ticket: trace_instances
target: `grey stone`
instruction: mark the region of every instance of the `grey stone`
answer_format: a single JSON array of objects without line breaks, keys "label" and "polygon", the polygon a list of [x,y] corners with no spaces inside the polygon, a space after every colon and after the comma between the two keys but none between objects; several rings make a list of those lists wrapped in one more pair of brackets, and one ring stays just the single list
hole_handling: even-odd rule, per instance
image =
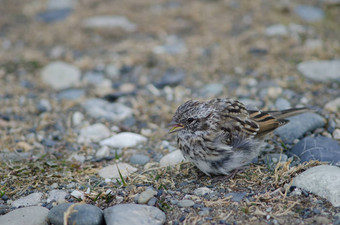
[{"label": "grey stone", "polygon": [[212,83],[210,84],[205,85],[202,89],[202,93],[204,96],[211,97],[215,97],[222,94],[223,92],[224,87],[226,86],[220,83]]},{"label": "grey stone", "polygon": [[324,127],[325,125],[325,119],[319,115],[315,113],[306,113],[295,116],[288,118],[291,122],[277,129],[274,133],[279,136],[280,136],[283,141],[290,144],[294,142],[294,140],[299,138],[303,136],[306,132],[315,130],[317,128]]},{"label": "grey stone", "polygon": [[297,155],[301,160],[303,162],[313,160],[324,161],[336,164],[336,163],[340,162],[340,145],[334,140],[327,137],[322,136],[318,136],[316,137],[307,137],[303,139],[294,146],[289,153]]},{"label": "grey stone", "polygon": [[65,197],[68,196],[68,192],[61,190],[51,190],[49,193],[47,200],[47,203],[50,203],[52,201],[56,201],[58,203],[63,203],[65,201]]},{"label": "grey stone", "polygon": [[39,21],[42,21],[46,23],[52,23],[64,20],[65,19],[72,13],[72,9],[66,8],[62,9],[56,9],[48,10],[41,12],[36,15],[36,19]]},{"label": "grey stone", "polygon": [[85,96],[85,90],[83,89],[67,89],[62,91],[57,94],[57,98],[63,100],[63,99],[68,100],[74,100],[79,99]]},{"label": "grey stone", "polygon": [[167,69],[169,70],[165,72],[162,77],[159,81],[154,82],[154,85],[158,88],[163,88],[166,86],[176,86],[181,83],[184,79],[186,75],[186,74],[183,70],[177,69]]},{"label": "grey stone", "polygon": [[284,25],[280,24],[275,24],[277,25],[272,25],[266,28],[265,33],[266,35],[271,37],[272,36],[284,36],[288,35],[288,30]]},{"label": "grey stone", "polygon": [[334,207],[340,207],[340,168],[335,166],[325,165],[321,165],[309,169],[300,174],[293,179],[292,185],[303,189],[325,198],[331,202]]},{"label": "grey stone", "polygon": [[166,217],[162,211],[155,207],[145,205],[131,204],[122,204],[111,207],[104,210],[104,214],[105,220],[107,225],[128,225],[132,224],[147,225],[161,225],[165,223]]},{"label": "grey stone", "polygon": [[148,188],[139,195],[138,202],[139,204],[143,204],[147,203],[152,197],[154,197],[157,193],[158,192],[150,188]]},{"label": "grey stone", "polygon": [[325,82],[334,81],[340,81],[340,60],[326,60],[322,61],[306,61],[298,64],[297,67],[298,71],[304,75],[305,77],[315,81]]},{"label": "grey stone", "polygon": [[46,225],[48,222],[47,215],[48,217],[49,210],[46,208],[39,206],[33,206],[29,207],[26,207],[14,210],[2,216],[0,216],[0,224],[3,225]]},{"label": "grey stone", "polygon": [[194,190],[194,194],[200,196],[206,196],[204,195],[209,194],[213,191],[209,188],[207,187],[201,187],[199,188],[198,188]]},{"label": "grey stone", "polygon": [[282,162],[286,162],[288,160],[288,156],[284,154],[272,153],[274,154],[267,154],[265,155],[265,159],[266,163],[273,164],[271,163],[275,163],[275,164],[279,162],[279,161]]},{"label": "grey stone", "polygon": [[98,123],[97,123],[81,129],[80,132],[80,134],[78,138],[78,142],[81,143],[86,143],[97,142],[103,139],[108,137],[110,135],[110,131],[104,124]]},{"label": "grey stone", "polygon": [[53,88],[57,90],[60,90],[72,87],[79,84],[80,80],[81,73],[79,69],[73,65],[64,62],[58,61],[49,64],[42,69],[41,76],[42,80]]},{"label": "grey stone", "polygon": [[126,163],[121,163],[121,162],[114,165],[110,165],[105,167],[100,170],[99,171],[99,176],[100,176],[105,179],[107,178],[111,179],[112,178],[120,178],[119,172],[120,170],[121,175],[124,177],[128,176],[129,174],[137,171],[137,168],[133,167],[130,165]]},{"label": "grey stone", "polygon": [[90,99],[84,102],[82,105],[86,111],[90,116],[98,119],[103,118],[109,121],[115,121],[115,122],[124,120],[125,119],[132,115],[132,109],[120,103],[110,103],[104,100],[93,98],[95,99]]},{"label": "grey stone", "polygon": [[63,225],[64,223],[64,213],[68,210],[71,205],[74,205],[73,208],[68,217],[68,224],[72,224],[93,225],[104,225],[105,223],[102,210],[99,208],[93,205],[85,204],[77,204],[65,203],[56,206],[52,208],[48,214],[48,216],[49,222],[55,225]]},{"label": "grey stone", "polygon": [[179,54],[183,53],[187,51],[186,45],[184,41],[178,37],[174,35],[171,35],[166,38],[166,43],[163,45],[154,47],[153,52],[157,54],[170,54],[172,55]]},{"label": "grey stone", "polygon": [[163,157],[162,157],[160,161],[160,165],[161,167],[172,166],[182,162],[186,161],[181,151],[180,150],[176,150],[170,153],[169,153]]},{"label": "grey stone", "polygon": [[41,199],[43,194],[39,192],[37,193],[33,193],[27,196],[21,198],[12,202],[12,207],[19,207],[24,206],[24,207],[28,206],[32,206],[37,205],[41,202]]},{"label": "grey stone", "polygon": [[136,31],[137,27],[137,25],[129,21],[126,17],[120,16],[116,16],[112,15],[114,16],[99,16],[88,18],[83,21],[83,25],[87,28],[94,28],[117,29],[122,29],[127,32],[132,32]]},{"label": "grey stone", "polygon": [[37,105],[37,109],[39,113],[41,113],[51,111],[52,107],[50,103],[47,99],[41,99]]},{"label": "grey stone", "polygon": [[324,109],[328,111],[336,113],[336,112],[340,112],[340,97],[339,97],[335,99],[330,101],[329,102],[325,104]]},{"label": "grey stone", "polygon": [[150,160],[149,156],[142,154],[135,154],[130,157],[130,162],[131,164],[144,165],[150,161]]},{"label": "grey stone", "polygon": [[90,71],[90,72],[85,73],[84,77],[83,78],[84,81],[89,84],[97,85],[103,82],[105,78],[103,74],[102,73]]},{"label": "grey stone", "polygon": [[50,10],[60,9],[73,8],[75,7],[77,0],[48,0],[47,3],[47,9]]},{"label": "grey stone", "polygon": [[178,201],[177,205],[180,207],[184,207],[182,208],[187,207],[191,207],[195,204],[194,201],[190,200],[180,200],[181,201]]},{"label": "grey stone", "polygon": [[275,105],[277,109],[282,110],[288,109],[291,108],[291,105],[289,101],[283,98],[279,98],[275,101]]},{"label": "grey stone", "polygon": [[294,12],[303,20],[307,22],[316,22],[322,20],[324,17],[324,13],[322,9],[314,6],[304,5],[297,5],[299,6],[295,7]]},{"label": "grey stone", "polygon": [[247,193],[245,192],[231,192],[226,194],[225,193],[225,197],[227,197],[232,196],[232,200],[236,202],[240,202],[244,197],[244,195],[245,197]]},{"label": "grey stone", "polygon": [[147,138],[141,135],[135,133],[127,132],[123,132],[103,140],[100,143],[101,146],[109,146],[115,148],[123,148],[132,147],[142,143],[145,143],[147,140]]}]

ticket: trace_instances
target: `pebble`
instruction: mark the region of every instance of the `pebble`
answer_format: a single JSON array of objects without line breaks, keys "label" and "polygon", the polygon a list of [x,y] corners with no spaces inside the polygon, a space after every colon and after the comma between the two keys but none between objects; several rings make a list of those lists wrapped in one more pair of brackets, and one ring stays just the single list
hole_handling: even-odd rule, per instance
[{"label": "pebble", "polygon": [[147,205],[148,204],[150,206],[155,206],[156,202],[157,202],[157,198],[153,197],[148,201]]},{"label": "pebble", "polygon": [[329,101],[329,102],[325,104],[324,109],[330,112],[340,112],[340,97],[339,97],[331,101]]},{"label": "pebble", "polygon": [[78,138],[78,142],[81,143],[99,142],[101,140],[108,137],[110,135],[110,131],[104,124],[98,123],[97,123],[81,129],[80,132],[80,134]]},{"label": "pebble", "polygon": [[57,95],[57,98],[61,100],[76,100],[81,98],[85,96],[85,90],[83,89],[66,89],[68,90],[64,90],[60,91]]},{"label": "pebble", "polygon": [[280,136],[282,140],[286,143],[293,144],[294,140],[299,138],[303,136],[306,132],[315,130],[317,128],[324,127],[325,125],[325,119],[319,115],[315,113],[306,113],[295,116],[288,118],[291,122],[277,129],[274,133],[279,136]]},{"label": "pebble", "polygon": [[327,224],[331,224],[331,221],[327,218],[323,216],[318,216],[314,218],[314,222],[315,220],[316,224],[321,225]]},{"label": "pebble", "polygon": [[340,129],[335,129],[332,134],[334,139],[339,140],[340,140]]},{"label": "pebble", "polygon": [[76,162],[81,163],[81,164],[85,162],[86,158],[84,157],[86,156],[80,153],[79,154],[76,152],[72,153],[67,159],[67,161],[72,162]]},{"label": "pebble", "polygon": [[87,84],[97,85],[101,83],[105,80],[104,74],[99,72],[92,71],[88,71],[90,72],[85,73],[83,77],[83,81]]},{"label": "pebble", "polygon": [[146,155],[142,154],[135,154],[131,156],[129,161],[130,161],[131,164],[144,165],[150,161],[150,157]]},{"label": "pebble", "polygon": [[97,157],[95,158],[99,158],[99,159],[107,157],[110,155],[110,151],[109,147],[105,146],[104,146],[99,149],[97,151],[95,156]]},{"label": "pebble", "polygon": [[41,201],[41,200],[43,193],[37,192],[38,193],[33,193],[27,196],[20,198],[19,199],[12,202],[11,206],[14,207],[22,207],[38,205]]},{"label": "pebble", "polygon": [[71,196],[72,196],[78,199],[84,199],[84,192],[76,190],[74,190],[71,192]]},{"label": "pebble", "polygon": [[275,164],[279,162],[279,161],[282,162],[287,162],[288,158],[288,156],[284,154],[274,153],[270,154],[266,154],[265,156],[265,160],[267,164],[271,164],[275,163]]},{"label": "pebble", "polygon": [[174,55],[184,53],[187,51],[186,45],[184,41],[182,39],[175,35],[171,35],[167,37],[166,38],[166,42],[164,45],[160,45],[153,48],[153,52],[157,54],[167,54]]},{"label": "pebble", "polygon": [[288,34],[288,30],[287,30],[286,26],[285,26],[281,24],[275,24],[277,25],[272,25],[266,28],[265,30],[265,34],[270,37],[275,36],[286,36]]},{"label": "pebble", "polygon": [[325,165],[321,165],[309,169],[300,174],[293,179],[292,185],[325,198],[331,202],[334,207],[340,207],[340,168],[335,166]]},{"label": "pebble", "polygon": [[302,162],[310,161],[311,160],[315,160],[324,161],[336,164],[336,163],[340,162],[340,145],[334,140],[330,138],[322,136],[317,136],[315,137],[307,137],[303,139],[299,142],[291,149],[289,153],[299,156]]},{"label": "pebble", "polygon": [[[93,225],[104,225],[105,223],[102,210],[99,208],[93,205],[87,204],[75,204],[75,205],[68,217],[68,222],[67,224],[72,224]],[[50,223],[56,225],[61,225],[66,224],[64,218],[64,214],[72,204],[70,203],[65,203],[56,206],[52,208],[48,214],[48,218]]]},{"label": "pebble", "polygon": [[154,83],[154,86],[158,88],[163,88],[166,86],[175,86],[181,83],[184,79],[186,75],[186,74],[183,70],[177,69],[169,69],[163,74],[162,78]]},{"label": "pebble", "polygon": [[278,98],[275,102],[275,107],[279,110],[283,110],[291,108],[291,105],[289,101],[283,98]]},{"label": "pebble", "polygon": [[39,206],[33,206],[29,207],[26,207],[14,210],[2,216],[0,216],[0,224],[3,225],[44,225],[48,224],[48,220],[47,218],[49,211],[47,208]]},{"label": "pebble", "polygon": [[185,200],[187,199],[178,201],[177,205],[180,207],[184,208],[187,207],[191,207],[195,204],[194,201],[190,200]]},{"label": "pebble", "polygon": [[116,65],[110,64],[106,66],[105,71],[106,75],[110,78],[114,79],[118,78],[120,73],[119,69]]},{"label": "pebble", "polygon": [[198,213],[200,216],[208,216],[210,213],[210,208],[204,207],[202,208],[201,209]]},{"label": "pebble", "polygon": [[232,196],[232,200],[236,202],[240,202],[246,195],[248,193],[244,192],[231,192],[226,194],[225,193],[225,197],[227,197]]},{"label": "pebble", "polygon": [[340,79],[340,60],[324,60],[322,61],[306,61],[298,64],[297,67],[298,71],[304,75],[305,77],[315,81],[324,82],[335,81],[339,81]]},{"label": "pebble", "polygon": [[150,188],[147,189],[139,195],[138,202],[140,204],[145,204],[153,197],[157,194],[157,191],[154,190]]},{"label": "pebble", "polygon": [[322,9],[314,6],[306,5],[297,5],[294,10],[295,14],[299,16],[303,21],[308,22],[316,22],[322,20],[324,17],[324,13]]},{"label": "pebble", "polygon": [[41,99],[37,105],[37,110],[39,113],[48,112],[52,110],[52,107],[50,103],[47,99]]},{"label": "pebble", "polygon": [[160,161],[160,165],[161,167],[172,166],[182,162],[186,161],[184,157],[183,156],[182,152],[180,150],[176,150],[170,153],[169,153],[163,157],[162,157]]},{"label": "pebble", "polygon": [[47,3],[47,9],[51,10],[54,9],[61,9],[70,8],[74,8],[76,4],[76,0],[48,0]]},{"label": "pebble", "polygon": [[203,87],[202,88],[202,92],[201,94],[206,97],[216,97],[222,94],[225,87],[225,85],[220,83],[210,83],[212,84],[208,84]]},{"label": "pebble", "polygon": [[52,23],[64,20],[72,13],[72,10],[68,8],[64,8],[62,9],[51,9],[41,12],[36,15],[36,19],[39,21],[42,21],[46,23]]},{"label": "pebble", "polygon": [[123,132],[103,140],[100,143],[101,146],[109,146],[115,148],[124,148],[133,147],[139,144],[145,143],[147,140],[147,138],[141,135],[135,133],[127,132]]},{"label": "pebble", "polygon": [[200,196],[204,196],[211,193],[212,191],[210,188],[206,187],[202,187],[198,188],[194,190],[194,194]]},{"label": "pebble", "polygon": [[84,116],[81,112],[77,111],[78,112],[73,113],[72,118],[72,122],[74,126],[78,126],[82,124],[84,120]]},{"label": "pebble", "polygon": [[137,171],[137,168],[134,167],[126,163],[118,163],[114,165],[110,165],[103,168],[99,171],[99,176],[100,176],[105,179],[107,178],[111,179],[112,178],[120,178],[118,170],[119,167],[120,172],[123,177],[127,177],[128,175]]},{"label": "pebble", "polygon": [[42,80],[47,84],[56,90],[60,90],[68,88],[75,86],[79,84],[80,80],[81,73],[79,69],[73,65],[64,62],[58,61],[49,64],[42,69],[41,76]]},{"label": "pebble", "polygon": [[104,210],[104,214],[106,225],[125,225],[129,224],[150,225],[161,225],[165,223],[166,217],[162,211],[155,207],[145,205],[133,204],[120,204],[112,207],[107,208]]},{"label": "pebble", "polygon": [[89,99],[85,101],[82,105],[87,113],[88,114],[92,117],[98,119],[103,118],[109,121],[121,121],[131,116],[132,116],[132,109],[120,103],[110,103],[106,101],[101,99],[93,98],[94,99]]},{"label": "pebble", "polygon": [[122,16],[113,15],[111,16],[97,16],[88,18],[83,21],[83,26],[87,28],[92,28],[97,29],[95,28],[112,29],[121,29],[127,32],[133,32],[137,30],[137,25],[134,23],[130,22],[127,18]]},{"label": "pebble", "polygon": [[46,202],[49,203],[52,201],[58,202],[57,203],[57,204],[64,203],[65,201],[66,196],[70,195],[65,191],[61,190],[51,190],[49,193],[48,197]]}]

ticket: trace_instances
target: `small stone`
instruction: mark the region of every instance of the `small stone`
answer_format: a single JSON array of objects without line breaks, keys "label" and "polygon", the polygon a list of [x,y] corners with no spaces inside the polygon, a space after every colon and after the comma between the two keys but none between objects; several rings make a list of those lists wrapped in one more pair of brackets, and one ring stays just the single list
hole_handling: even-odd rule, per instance
[{"label": "small stone", "polygon": [[87,204],[77,204],[65,203],[56,206],[52,208],[48,214],[48,218],[50,223],[56,225],[61,225],[65,224],[64,218],[64,214],[68,211],[69,207],[74,207],[73,209],[68,212],[70,212],[68,216],[68,224],[72,224],[93,225],[103,225],[105,224],[102,210],[99,208],[93,205]]},{"label": "small stone", "polygon": [[47,208],[39,206],[33,206],[29,207],[26,207],[14,210],[2,216],[0,216],[0,224],[3,225],[44,225],[48,224],[48,218],[47,218],[49,211]]},{"label": "small stone", "polygon": [[33,146],[32,146],[26,142],[21,141],[17,143],[16,146],[17,149],[21,149],[25,151],[26,152],[27,152],[33,149]]},{"label": "small stone", "polygon": [[210,208],[204,207],[197,213],[201,216],[208,216],[210,213]]},{"label": "small stone", "polygon": [[42,99],[42,101],[41,99],[37,105],[37,110],[39,113],[48,112],[52,110],[52,106],[51,106],[49,101],[45,99]]},{"label": "small stone", "polygon": [[123,132],[103,140],[100,143],[101,146],[109,146],[115,148],[123,148],[132,147],[142,143],[145,143],[147,140],[147,138],[141,135],[129,132]]},{"label": "small stone", "polygon": [[80,132],[80,134],[78,138],[78,142],[81,143],[86,143],[97,142],[109,136],[110,135],[110,131],[104,124],[98,123],[97,123],[81,129]]},{"label": "small stone", "polygon": [[245,197],[247,193],[245,192],[231,192],[226,194],[225,193],[225,197],[227,197],[232,196],[232,200],[236,202],[240,202],[244,197],[244,195]]},{"label": "small stone", "polygon": [[324,82],[335,81],[339,81],[340,79],[340,60],[325,60],[323,61],[306,61],[298,64],[297,67],[298,71],[304,75],[305,77],[315,81]]},{"label": "small stone", "polygon": [[110,165],[103,168],[99,171],[99,176],[100,176],[105,179],[108,178],[120,178],[119,172],[118,171],[118,167],[120,172],[123,177],[127,177],[128,175],[137,171],[137,168],[133,167],[130,165],[126,163],[118,163],[114,165]]},{"label": "small stone", "polygon": [[269,97],[275,99],[282,93],[282,88],[280,87],[269,87],[267,92],[268,96]]},{"label": "small stone", "polygon": [[108,77],[113,78],[111,79],[115,79],[118,78],[120,73],[119,68],[112,64],[110,64],[106,66],[105,71]]},{"label": "small stone", "polygon": [[150,206],[155,206],[156,202],[157,202],[157,198],[154,197],[150,199],[147,204]]},{"label": "small stone", "polygon": [[87,84],[97,85],[103,82],[105,78],[103,74],[99,72],[90,71],[86,73],[85,73],[83,77],[83,81]]},{"label": "small stone", "polygon": [[202,89],[202,94],[207,97],[216,97],[222,94],[225,87],[225,85],[220,83],[212,83],[205,85]]},{"label": "small stone", "polygon": [[131,164],[144,165],[150,161],[150,160],[149,156],[148,156],[141,154],[135,154],[130,157],[130,162]]},{"label": "small stone", "polygon": [[72,162],[84,163],[86,158],[85,157],[83,154],[79,154],[76,152],[72,153],[67,159],[67,161]]},{"label": "small stone", "polygon": [[148,189],[143,192],[139,195],[138,202],[140,204],[145,204],[153,197],[157,194],[157,191],[154,190],[150,188],[151,189]]},{"label": "small stone", "polygon": [[340,140],[340,129],[335,129],[332,134],[334,139],[339,140]]},{"label": "small stone", "polygon": [[41,76],[42,80],[53,88],[57,90],[60,90],[72,87],[79,84],[80,80],[81,73],[79,69],[73,65],[58,61],[49,64],[42,69]]},{"label": "small stone", "polygon": [[183,208],[187,207],[191,207],[195,204],[194,201],[190,200],[181,200],[176,204],[180,207],[184,207]]},{"label": "small stone", "polygon": [[284,25],[280,24],[275,24],[277,25],[273,25],[266,28],[265,33],[266,35],[270,37],[275,36],[286,36],[288,34],[288,30],[287,29]]},{"label": "small stone", "polygon": [[338,98],[337,98],[325,104],[327,105],[324,106],[325,110],[332,112],[336,112],[335,113],[340,111],[340,97]]},{"label": "small stone", "polygon": [[69,194],[65,191],[61,190],[51,190],[49,193],[48,197],[46,202],[49,203],[52,201],[54,201],[58,203],[56,204],[64,203],[65,201],[65,197]]},{"label": "small stone", "polygon": [[65,9],[56,9],[48,10],[41,12],[37,14],[36,18],[38,21],[42,21],[46,23],[52,23],[64,20],[65,19],[72,13],[72,10],[68,8],[63,8]]},{"label": "small stone", "polygon": [[276,109],[277,107],[279,110],[283,110],[291,108],[291,105],[289,101],[283,98],[278,98],[275,102]]},{"label": "small stone", "polygon": [[84,192],[76,190],[75,190],[71,192],[71,196],[72,196],[78,199],[84,199]]},{"label": "small stone", "polygon": [[184,79],[186,75],[184,71],[182,70],[176,69],[178,70],[173,69],[169,69],[163,74],[162,78],[154,83],[155,87],[159,88],[163,88],[166,86],[176,86],[181,83]]},{"label": "small stone", "polygon": [[99,159],[107,157],[110,155],[110,151],[109,147],[105,146],[104,146],[99,149],[98,150],[96,153],[96,158],[100,158]]},{"label": "small stone", "polygon": [[84,119],[84,115],[80,112],[79,111],[75,112],[72,116],[72,121],[74,126],[78,126],[81,125]]},{"label": "small stone", "polygon": [[335,166],[325,165],[321,165],[309,169],[300,174],[293,179],[292,185],[325,198],[331,202],[334,207],[340,207],[340,168]]},{"label": "small stone", "polygon": [[282,162],[287,162],[288,158],[288,156],[284,154],[273,153],[271,154],[267,154],[265,155],[265,159],[266,163],[270,164],[274,163],[278,163],[279,161]]},{"label": "small stone", "polygon": [[314,6],[306,5],[298,5],[294,10],[295,14],[296,14],[303,20],[307,22],[316,22],[322,20],[324,17],[324,13],[322,9]]},{"label": "small stone", "polygon": [[166,38],[166,43],[163,45],[157,46],[153,48],[153,52],[157,54],[167,54],[174,55],[184,53],[187,51],[186,45],[184,41],[178,37],[174,35],[171,35]]},{"label": "small stone", "polygon": [[58,99],[65,100],[75,100],[80,99],[85,96],[85,90],[83,89],[66,89],[68,90],[63,90],[58,93],[57,95]]},{"label": "small stone", "polygon": [[198,188],[194,190],[194,194],[200,196],[204,196],[211,193],[212,191],[212,190],[206,187],[202,187]]},{"label": "small stone", "polygon": [[39,193],[33,193],[25,197],[23,197],[19,199],[12,202],[11,206],[14,207],[22,207],[38,205],[41,201],[41,200],[43,193],[37,192]]},{"label": "small stone", "polygon": [[136,31],[137,27],[137,25],[129,21],[126,17],[120,16],[97,16],[95,17],[88,18],[83,21],[83,23],[84,27],[96,29],[97,28],[108,29],[121,29],[127,32],[132,32]]},{"label": "small stone", "polygon": [[315,220],[316,224],[321,225],[327,224],[331,224],[331,221],[327,218],[323,216],[318,216],[314,218],[314,222]]},{"label": "small stone", "polygon": [[150,225],[161,225],[165,223],[166,217],[162,211],[155,207],[145,205],[131,204],[121,204],[111,207],[104,209],[104,214],[105,220],[107,225],[122,224],[129,224]]},{"label": "small stone", "polygon": [[182,152],[180,150],[176,150],[164,156],[160,161],[160,165],[161,167],[172,166],[182,162],[186,161],[184,157],[183,156]]},{"label": "small stone", "polygon": [[132,109],[120,103],[110,103],[104,100],[100,99],[89,99],[82,104],[87,113],[92,117],[96,118],[98,119],[103,118],[109,121],[121,121],[131,116],[132,116]]}]

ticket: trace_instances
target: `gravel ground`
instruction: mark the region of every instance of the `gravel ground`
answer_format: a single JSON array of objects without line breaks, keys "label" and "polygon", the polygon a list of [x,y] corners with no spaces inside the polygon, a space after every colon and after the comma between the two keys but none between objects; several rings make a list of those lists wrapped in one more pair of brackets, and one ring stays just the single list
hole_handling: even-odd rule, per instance
[{"label": "gravel ground", "polygon": [[[340,204],[320,194],[291,186],[293,177],[320,164],[340,165],[340,51],[338,22],[340,18],[339,1],[271,1],[267,0],[239,1],[228,0],[174,1],[129,0],[125,1],[91,0],[35,1],[2,0],[0,11],[0,216],[24,206],[38,205],[50,210],[65,202],[91,204],[103,210],[126,203],[144,204],[158,210],[157,224],[340,224]],[[188,99],[208,99],[214,97],[230,97],[240,99],[249,107],[270,110],[304,106],[312,108],[315,112],[294,119],[285,130],[281,130],[270,137],[262,155],[243,172],[228,180],[218,177],[207,177],[191,164],[183,161],[181,154],[177,151],[175,136],[168,134],[168,124],[177,107]],[[106,224],[112,224],[114,220],[107,217],[115,211],[104,210]],[[320,155],[313,146],[323,150]],[[142,209],[127,205],[137,211]],[[124,207],[115,209],[124,211]]]}]

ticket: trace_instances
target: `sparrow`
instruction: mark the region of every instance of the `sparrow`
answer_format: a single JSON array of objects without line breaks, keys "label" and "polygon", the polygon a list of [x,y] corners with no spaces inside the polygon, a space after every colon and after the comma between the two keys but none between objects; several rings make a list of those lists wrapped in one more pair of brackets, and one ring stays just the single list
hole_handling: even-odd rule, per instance
[{"label": "sparrow", "polygon": [[310,111],[308,108],[295,108],[279,111],[269,111],[249,110],[240,101],[228,98],[217,98],[207,101],[190,100],[179,106],[174,115],[172,120],[169,125],[172,127],[168,133],[177,133],[177,144],[186,159],[191,162],[206,175],[230,175],[231,172],[242,168],[250,163],[253,159],[259,155],[264,145],[265,136],[290,121],[284,118]]}]

